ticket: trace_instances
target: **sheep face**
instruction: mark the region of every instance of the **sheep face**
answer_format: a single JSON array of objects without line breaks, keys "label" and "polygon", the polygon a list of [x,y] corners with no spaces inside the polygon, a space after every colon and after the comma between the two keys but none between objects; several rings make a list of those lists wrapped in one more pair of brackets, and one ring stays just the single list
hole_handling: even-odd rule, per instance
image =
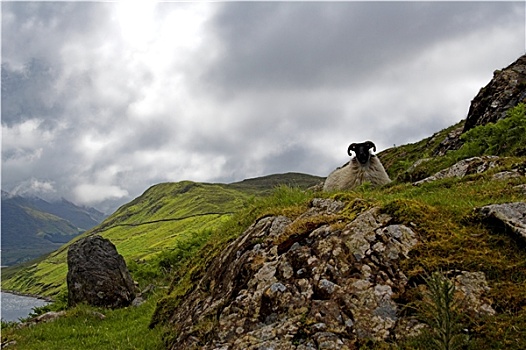
[{"label": "sheep face", "polygon": [[378,157],[369,150],[377,151],[375,145],[370,140],[362,143],[354,143],[349,146],[348,151],[349,156],[353,156],[351,152],[355,152],[356,156],[352,158],[350,162],[341,167],[334,170],[327,178],[323,187],[323,191],[346,190],[351,190],[359,186],[365,182],[369,182],[374,186],[380,186],[391,182],[385,170]]},{"label": "sheep face", "polygon": [[373,142],[369,141],[365,141],[367,142],[359,143],[354,143],[349,146],[348,151],[348,155],[351,156],[353,151],[356,155],[356,158],[359,162],[360,164],[364,165],[369,161],[371,156],[370,150],[372,147],[375,152],[376,148]]}]

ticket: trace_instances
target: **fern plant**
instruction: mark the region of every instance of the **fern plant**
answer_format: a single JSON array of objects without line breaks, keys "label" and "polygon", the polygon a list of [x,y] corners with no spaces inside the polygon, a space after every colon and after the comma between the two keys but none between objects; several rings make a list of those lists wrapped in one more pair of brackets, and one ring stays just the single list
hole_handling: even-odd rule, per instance
[{"label": "fern plant", "polygon": [[507,156],[518,155],[515,153],[523,153],[526,146],[526,105],[521,103],[507,111],[507,118],[502,119],[495,123],[490,123],[473,128],[460,137],[466,142],[458,152],[457,158],[461,159],[463,158],[484,155],[490,155]]}]

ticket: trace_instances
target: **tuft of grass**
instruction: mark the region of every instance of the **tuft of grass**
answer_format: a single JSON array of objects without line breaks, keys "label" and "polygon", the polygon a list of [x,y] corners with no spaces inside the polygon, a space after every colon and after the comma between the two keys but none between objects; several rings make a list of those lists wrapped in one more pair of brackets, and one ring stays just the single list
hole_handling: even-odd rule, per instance
[{"label": "tuft of grass", "polygon": [[[414,182],[432,175],[439,171],[451,166],[460,160],[478,156],[491,155],[503,157],[521,157],[526,155],[526,105],[522,103],[508,110],[507,117],[494,123],[478,126],[461,135],[462,146],[458,150],[448,151],[445,155],[433,157],[440,142],[444,139],[448,132],[461,126],[463,122],[440,132],[429,138],[416,143],[384,151],[380,155],[384,164],[388,170],[390,176],[398,182]],[[417,160],[425,160],[416,166],[412,166]]]},{"label": "tuft of grass", "polygon": [[501,156],[526,155],[526,105],[521,103],[507,111],[507,118],[502,119],[495,123],[489,123],[485,125],[478,126],[466,132],[461,138],[465,143],[459,151],[455,152],[456,157],[461,159],[471,157],[483,155],[496,155]]}]

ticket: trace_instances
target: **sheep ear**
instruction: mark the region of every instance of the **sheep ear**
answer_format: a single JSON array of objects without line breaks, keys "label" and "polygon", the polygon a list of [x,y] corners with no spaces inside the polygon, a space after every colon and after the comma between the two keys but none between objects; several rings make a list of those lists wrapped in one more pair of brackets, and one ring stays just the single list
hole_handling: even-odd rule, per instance
[{"label": "sheep ear", "polygon": [[356,152],[355,151],[356,143],[352,143],[348,148],[348,155],[351,156],[352,156],[351,150],[352,151]]}]

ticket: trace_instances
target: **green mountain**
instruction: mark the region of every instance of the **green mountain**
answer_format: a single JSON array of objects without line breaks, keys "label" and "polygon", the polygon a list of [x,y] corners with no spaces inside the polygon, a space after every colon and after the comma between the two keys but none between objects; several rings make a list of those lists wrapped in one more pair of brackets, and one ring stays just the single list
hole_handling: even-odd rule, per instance
[{"label": "green mountain", "polygon": [[65,200],[57,202],[48,202],[39,198],[27,198],[19,196],[13,196],[2,191],[2,201],[1,209],[2,213],[1,230],[2,234],[1,239],[2,255],[1,262],[2,266],[12,265],[33,259],[55,250],[81,233],[99,224],[105,218],[103,214],[92,208],[83,208]]},{"label": "green mountain", "polygon": [[[186,181],[175,183],[165,183],[152,186],[139,197],[119,209],[99,225],[76,238],[96,233],[111,240],[116,246],[119,252],[129,263],[147,262],[164,253],[170,252],[196,236],[203,236],[201,240],[205,241],[211,230],[222,223],[253,200],[254,196],[269,193],[275,186],[284,185],[306,188],[317,184],[323,180],[319,177],[295,173],[287,173],[246,180],[231,184],[209,184]],[[67,247],[76,240],[72,240],[46,257],[2,270],[2,289],[49,296],[54,296],[65,289]],[[192,247],[184,246],[186,250]]]}]

